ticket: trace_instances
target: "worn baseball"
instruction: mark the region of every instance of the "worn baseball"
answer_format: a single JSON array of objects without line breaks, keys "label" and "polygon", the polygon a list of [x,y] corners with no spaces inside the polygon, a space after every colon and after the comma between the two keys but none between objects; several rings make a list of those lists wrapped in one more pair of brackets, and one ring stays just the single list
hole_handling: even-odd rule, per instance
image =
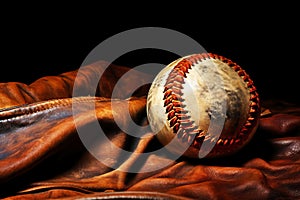
[{"label": "worn baseball", "polygon": [[229,59],[219,55],[208,53],[200,53],[186,56],[178,59],[168,65],[157,74],[151,85],[147,98],[147,115],[151,129],[156,135],[158,139],[169,152],[176,154],[194,158],[214,157],[225,156],[235,153],[245,146],[251,139],[256,131],[260,114],[260,105],[259,96],[257,90],[249,76],[239,65]]}]

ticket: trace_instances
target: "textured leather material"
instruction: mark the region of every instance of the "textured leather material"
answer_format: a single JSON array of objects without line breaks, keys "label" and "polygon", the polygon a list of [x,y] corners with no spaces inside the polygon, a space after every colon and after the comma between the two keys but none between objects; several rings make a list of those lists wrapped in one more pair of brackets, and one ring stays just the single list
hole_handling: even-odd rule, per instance
[{"label": "textured leather material", "polygon": [[[151,152],[162,147],[151,130],[147,129],[140,131],[141,137],[135,137],[119,127],[126,127],[133,133],[139,131],[128,126],[130,119],[140,126],[147,125],[146,110],[146,99],[149,83],[153,79],[153,75],[135,71],[121,85],[114,99],[110,98],[114,87],[122,75],[126,73],[130,68],[113,65],[106,70],[101,79],[96,92],[90,87],[96,73],[102,73],[104,62],[98,62],[91,65],[85,66],[83,70],[66,72],[57,76],[42,77],[29,85],[12,82],[0,84],[0,163],[0,198],[7,199],[167,199],[300,199],[300,106],[292,104],[286,101],[266,100],[262,99],[264,110],[261,117],[259,127],[252,141],[237,154],[222,158],[197,160],[181,157],[174,161],[167,156]],[[96,122],[100,124],[110,143],[97,140],[90,140],[95,147],[93,155],[82,142],[78,132],[89,134],[89,128]],[[77,89],[84,90],[97,97],[77,97],[72,99],[74,82],[77,75]],[[127,90],[134,81],[141,81],[146,85],[140,88],[131,96],[132,91]],[[111,148],[112,142],[115,146],[133,153],[126,157],[116,148]],[[102,160],[96,159],[95,155],[105,158],[110,165],[103,164]],[[74,104],[80,108],[75,114],[71,108]],[[139,156],[146,152],[150,153],[146,158]],[[133,170],[140,170],[136,173],[129,172]],[[129,116],[123,114],[127,111]],[[76,125],[73,118],[77,120]]]}]

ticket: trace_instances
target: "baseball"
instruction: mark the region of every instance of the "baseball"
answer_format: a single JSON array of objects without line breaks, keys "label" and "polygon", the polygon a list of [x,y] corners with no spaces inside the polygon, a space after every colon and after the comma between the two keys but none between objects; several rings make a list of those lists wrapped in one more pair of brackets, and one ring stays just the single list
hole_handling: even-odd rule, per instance
[{"label": "baseball", "polygon": [[237,64],[229,59],[222,56],[210,53],[203,53],[190,55],[180,58],[169,64],[158,73],[152,83],[147,98],[147,115],[150,127],[160,141],[169,152],[193,158],[197,158],[226,156],[235,153],[246,145],[251,139],[256,131],[260,114],[260,105],[259,96],[253,82],[245,71]]}]

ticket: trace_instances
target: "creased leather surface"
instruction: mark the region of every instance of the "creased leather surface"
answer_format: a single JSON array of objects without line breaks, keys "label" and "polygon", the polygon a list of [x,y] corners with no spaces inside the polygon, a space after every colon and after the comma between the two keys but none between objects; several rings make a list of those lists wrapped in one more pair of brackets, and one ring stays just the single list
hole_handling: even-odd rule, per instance
[{"label": "creased leather surface", "polygon": [[[211,159],[192,160],[182,157],[175,161],[165,156],[153,153],[142,159],[138,153],[152,152],[162,147],[148,128],[140,132],[144,137],[134,137],[119,128],[120,124],[116,124],[116,118],[125,127],[132,118],[139,125],[147,124],[145,109],[148,85],[140,89],[131,97],[130,85],[135,81],[149,82],[154,77],[137,72],[131,74],[129,81],[125,80],[117,94],[113,109],[110,98],[115,85],[122,75],[127,72],[129,68],[118,66],[112,66],[104,74],[99,83],[96,93],[90,86],[95,79],[95,74],[101,73],[103,61],[87,66],[78,75],[79,87],[98,97],[91,100],[95,106],[95,113],[90,107],[90,103],[80,103],[80,109],[75,116],[78,123],[75,126],[71,103],[50,111],[43,111],[36,115],[32,116],[24,114],[25,119],[31,119],[30,123],[15,123],[1,128],[0,139],[0,198],[5,199],[73,199],[98,197],[100,199],[227,199],[300,199],[300,106],[283,101],[270,100],[262,100],[264,108],[269,111],[260,118],[260,125],[252,141],[237,154],[223,158]],[[0,108],[8,108],[38,102],[51,99],[64,98],[68,99],[72,97],[73,86],[77,71],[72,71],[56,76],[43,77],[28,85],[17,83],[0,83]],[[99,123],[110,140],[110,143],[96,140],[92,141],[96,148],[96,154],[100,157],[110,158],[108,166],[95,158],[85,147],[78,136],[78,129],[89,134],[89,128],[95,121]],[[126,157],[117,150],[111,148],[111,142],[118,147],[136,153]],[[138,169],[147,172],[139,173],[127,173],[132,169]],[[127,109],[130,113],[130,118],[123,114]],[[152,171],[165,164],[169,164],[166,167]],[[139,130],[129,130],[133,133]]]}]

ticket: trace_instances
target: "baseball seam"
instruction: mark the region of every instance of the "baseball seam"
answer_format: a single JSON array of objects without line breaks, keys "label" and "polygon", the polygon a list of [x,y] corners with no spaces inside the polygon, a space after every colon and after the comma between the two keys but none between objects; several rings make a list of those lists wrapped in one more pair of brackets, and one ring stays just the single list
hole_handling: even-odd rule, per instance
[{"label": "baseball seam", "polygon": [[[204,53],[200,54],[196,54],[182,59],[175,65],[169,74],[164,87],[164,94],[163,101],[170,127],[173,129],[173,133],[180,139],[184,141],[192,142],[192,146],[199,149],[205,138],[206,133],[195,125],[195,122],[191,120],[191,116],[188,115],[188,112],[185,107],[182,89],[190,69],[197,63],[207,59],[217,59],[225,63],[233,69],[243,80],[246,84],[250,95],[250,101],[248,118],[240,130],[238,136],[230,138],[231,137],[223,138],[221,137],[217,140],[216,145],[213,150],[216,153],[224,147],[231,146],[231,149],[235,149],[233,146],[238,147],[242,145],[248,138],[249,134],[256,125],[257,121],[256,120],[259,115],[260,110],[259,103],[259,97],[255,86],[247,73],[238,65],[225,57],[210,53]],[[191,141],[193,137],[195,139]]]}]

